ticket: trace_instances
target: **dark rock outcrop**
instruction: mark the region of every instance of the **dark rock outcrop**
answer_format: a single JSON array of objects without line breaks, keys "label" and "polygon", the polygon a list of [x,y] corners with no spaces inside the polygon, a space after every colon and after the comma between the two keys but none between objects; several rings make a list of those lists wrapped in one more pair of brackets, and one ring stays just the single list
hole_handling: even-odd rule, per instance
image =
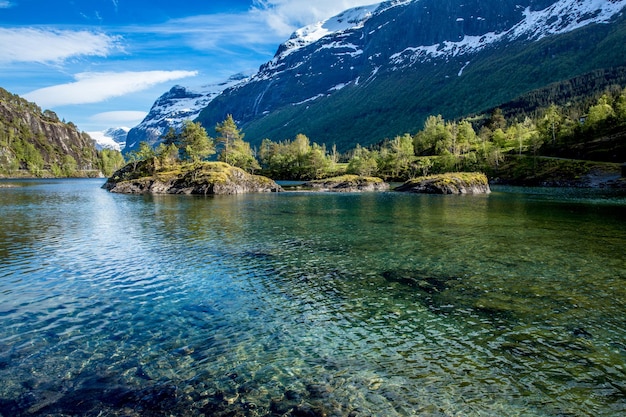
[{"label": "dark rock outcrop", "polygon": [[219,162],[204,162],[177,166],[175,170],[169,171],[160,169],[157,160],[153,159],[136,164],[129,164],[117,172],[104,184],[103,188],[115,193],[140,194],[188,194],[211,195],[225,195],[267,192],[279,192],[284,190],[272,180],[266,177],[248,174],[244,170]]},{"label": "dark rock outcrop", "polygon": [[448,174],[434,175],[425,177],[421,177],[410,180],[395,189],[396,191],[407,192],[435,194],[487,194],[491,192],[486,175],[481,173],[446,173]]},{"label": "dark rock outcrop", "polygon": [[384,182],[382,179],[374,177],[366,177],[354,175],[345,175],[343,176],[319,180],[310,181],[303,184],[303,187],[321,191],[340,192],[353,192],[376,191],[386,191],[390,189],[389,184]]}]

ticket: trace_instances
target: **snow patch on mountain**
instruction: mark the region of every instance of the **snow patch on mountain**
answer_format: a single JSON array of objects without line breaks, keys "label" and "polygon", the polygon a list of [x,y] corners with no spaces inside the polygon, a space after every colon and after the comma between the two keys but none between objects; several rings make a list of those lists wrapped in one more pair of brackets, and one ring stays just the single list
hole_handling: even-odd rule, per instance
[{"label": "snow patch on mountain", "polygon": [[509,31],[508,35],[514,39],[528,35],[530,39],[538,40],[548,36],[569,32],[592,23],[607,23],[626,6],[626,0],[562,0],[541,11],[532,11],[528,8],[524,11],[525,19]]},{"label": "snow patch on mountain", "polygon": [[491,32],[478,36],[465,36],[459,41],[446,41],[434,45],[410,47],[390,56],[390,62],[398,69],[408,67],[418,62],[423,62],[438,58],[449,58],[478,52],[490,45],[504,41],[508,42],[524,38],[536,41],[548,36],[563,34],[593,23],[608,23],[616,15],[626,7],[626,0],[560,0],[544,10],[532,11],[528,8],[524,9],[524,19],[514,26],[510,30],[499,33]]},{"label": "snow patch on mountain", "polygon": [[131,128],[125,127],[120,127],[118,128],[111,128],[104,131],[94,132],[87,132],[94,141],[95,143],[96,149],[100,150],[105,149],[110,149],[120,151],[124,148],[126,141],[126,137]]},{"label": "snow patch on mountain", "polygon": [[298,50],[316,42],[329,35],[333,35],[350,30],[354,30],[362,28],[367,20],[376,14],[379,14],[391,8],[409,3],[415,0],[397,0],[349,9],[332,18],[309,25],[295,31],[292,35],[289,40],[282,44],[278,52],[273,61],[276,62],[284,58]]},{"label": "snow patch on mountain", "polygon": [[150,111],[143,121],[129,132],[126,146],[126,150],[136,149],[142,140],[152,144],[157,143],[160,139],[170,128],[181,129],[184,122],[195,120],[203,109],[226,89],[234,87],[249,80],[249,75],[240,73],[233,76],[223,82],[211,84],[196,88],[177,85],[161,96],[153,105]]},{"label": "snow patch on mountain", "polygon": [[238,74],[221,83],[207,85],[197,88],[178,86],[173,87],[170,91],[159,98],[150,110],[149,114],[139,126],[150,128],[156,126],[161,126],[164,122],[171,127],[179,128],[185,120],[195,120],[203,108],[225,90],[245,81],[249,78],[242,74]]}]

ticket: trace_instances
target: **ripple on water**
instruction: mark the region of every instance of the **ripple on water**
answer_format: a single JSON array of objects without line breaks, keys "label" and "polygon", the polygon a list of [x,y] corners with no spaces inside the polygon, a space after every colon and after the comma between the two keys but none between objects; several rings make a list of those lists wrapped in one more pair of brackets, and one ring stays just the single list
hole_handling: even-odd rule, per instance
[{"label": "ripple on water", "polygon": [[[48,194],[40,202],[30,194],[16,212],[20,223],[0,224],[0,252],[8,255],[0,270],[0,413],[4,415],[142,415],[269,415],[486,416],[616,415],[626,410],[624,395],[625,365],[623,302],[623,257],[617,256],[626,238],[618,220],[624,217],[610,207],[576,211],[571,218],[565,205],[497,194],[477,200],[388,195],[342,196],[308,194],[212,198],[117,196],[82,186]],[[76,217],[62,216],[71,204]]]}]

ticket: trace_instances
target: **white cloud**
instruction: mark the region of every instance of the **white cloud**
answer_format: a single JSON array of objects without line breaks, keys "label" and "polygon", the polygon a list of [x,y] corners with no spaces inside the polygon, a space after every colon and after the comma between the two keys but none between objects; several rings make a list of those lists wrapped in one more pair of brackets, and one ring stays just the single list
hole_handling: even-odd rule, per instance
[{"label": "white cloud", "polygon": [[381,2],[374,0],[317,0],[314,2],[310,0],[254,0],[253,3],[252,13],[260,15],[271,29],[284,36],[290,35],[295,29],[327,19],[336,15],[348,9],[355,7],[375,4]]},{"label": "white cloud", "polygon": [[133,126],[139,124],[144,119],[147,114],[145,111],[109,111],[92,115],[89,120],[100,124],[104,124],[114,126],[122,126],[131,125]]},{"label": "white cloud", "polygon": [[0,57],[0,63],[23,62],[56,63],[76,56],[96,56],[107,57],[113,50],[122,49],[119,45],[120,37],[85,31],[51,30],[46,29],[24,28],[0,28],[0,49],[2,53]]},{"label": "white cloud", "polygon": [[375,0],[318,0],[314,2],[310,0],[254,0],[253,5],[248,12],[240,14],[221,14],[201,15],[172,20],[162,25],[147,27],[130,27],[125,29],[130,32],[154,33],[161,36],[174,37],[181,36],[187,44],[198,50],[218,50],[224,53],[232,53],[233,48],[243,48],[252,50],[268,48],[273,52],[280,43],[286,40],[296,29],[331,17],[353,7],[379,3]]},{"label": "white cloud", "polygon": [[14,5],[11,2],[3,0],[0,0],[0,9],[3,9],[12,7]]},{"label": "white cloud", "polygon": [[283,39],[267,27],[266,20],[256,12],[246,14],[222,14],[200,15],[175,19],[159,25],[144,27],[129,27],[124,29],[129,33],[153,34],[158,35],[150,39],[151,43],[157,45],[162,41],[161,48],[172,48],[172,41],[182,42],[186,45],[198,50],[231,55],[237,50],[249,50],[254,52],[267,47],[275,48]]},{"label": "white cloud", "polygon": [[197,71],[146,71],[142,72],[126,72],[80,73],[75,75],[76,82],[53,86],[36,90],[24,95],[27,100],[35,102],[41,107],[52,108],[57,106],[96,103],[104,101],[111,98],[118,97],[148,89],[158,84],[180,79],[197,76]]}]

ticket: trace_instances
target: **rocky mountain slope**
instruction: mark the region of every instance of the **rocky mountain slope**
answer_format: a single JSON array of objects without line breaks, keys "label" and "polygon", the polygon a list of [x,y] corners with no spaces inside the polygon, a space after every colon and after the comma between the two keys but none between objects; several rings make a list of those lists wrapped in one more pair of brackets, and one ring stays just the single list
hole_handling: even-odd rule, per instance
[{"label": "rocky mountain slope", "polygon": [[100,150],[105,149],[110,149],[120,151],[125,148],[127,136],[130,129],[125,127],[119,127],[117,128],[112,128],[108,129],[103,132],[89,132],[89,135],[95,140],[96,149]]},{"label": "rocky mountain slope", "polygon": [[21,172],[27,175],[43,175],[46,171],[51,172],[53,176],[97,175],[100,169],[98,165],[98,155],[92,138],[84,132],[80,132],[74,124],[61,121],[55,113],[49,110],[43,111],[35,104],[31,103],[20,97],[0,88],[0,174],[12,176]]},{"label": "rocky mountain slope", "polygon": [[126,150],[137,149],[140,142],[144,141],[152,145],[156,144],[163,135],[171,128],[179,129],[185,120],[195,120],[203,108],[226,89],[246,80],[247,76],[243,74],[238,74],[221,83],[208,85],[200,88],[191,88],[176,85],[156,100],[149,113],[140,124],[129,131],[126,140]]},{"label": "rocky mountain slope", "polygon": [[274,58],[249,79],[235,84],[207,102],[198,119],[208,129],[231,113],[246,133],[246,139],[256,146],[265,137],[278,141],[303,133],[319,143],[336,144],[341,151],[358,144],[368,145],[399,134],[418,131],[429,114],[442,114],[448,120],[499,105],[537,88],[600,69],[626,65],[626,50],[615,46],[626,43],[625,0],[396,0],[349,10],[331,19],[298,30],[278,50]]}]

